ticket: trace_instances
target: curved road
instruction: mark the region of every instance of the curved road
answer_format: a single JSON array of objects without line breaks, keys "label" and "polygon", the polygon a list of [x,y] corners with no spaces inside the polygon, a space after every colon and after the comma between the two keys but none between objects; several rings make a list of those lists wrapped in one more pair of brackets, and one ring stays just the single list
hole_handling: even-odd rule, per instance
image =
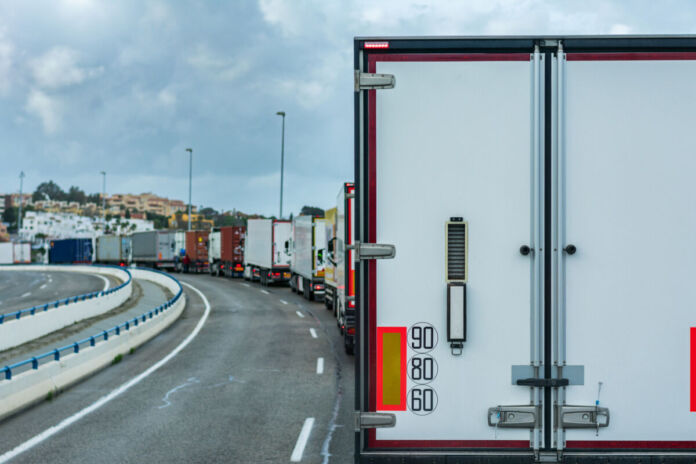
[{"label": "curved road", "polygon": [[117,283],[116,278],[83,273],[67,272],[12,271],[0,271],[0,314],[4,314],[69,297],[105,289],[107,278],[109,287]]},{"label": "curved road", "polygon": [[[309,303],[285,288],[264,288],[241,281],[207,276],[183,276],[180,280],[190,283],[203,292],[212,306],[209,318],[196,337],[175,357],[128,390],[50,437],[30,447],[10,461],[19,463],[124,462],[290,462],[304,424],[314,419],[300,462],[315,463],[352,463],[354,391],[353,358],[344,353],[333,315],[318,303]],[[97,400],[146,370],[173,351],[194,329],[204,313],[204,302],[196,293],[186,288],[189,304],[178,321],[131,356],[57,396],[0,423],[0,463],[2,455],[64,420],[83,411]],[[318,358],[323,358],[323,372],[318,374]]]}]

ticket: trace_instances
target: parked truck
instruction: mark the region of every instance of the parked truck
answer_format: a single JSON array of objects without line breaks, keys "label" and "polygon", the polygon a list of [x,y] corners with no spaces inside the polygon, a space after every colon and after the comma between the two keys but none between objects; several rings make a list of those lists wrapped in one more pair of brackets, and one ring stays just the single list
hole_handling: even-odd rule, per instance
[{"label": "parked truck", "polygon": [[185,252],[186,260],[180,260],[184,266],[184,271],[191,273],[195,273],[208,272],[209,268],[209,251],[210,231],[206,230],[190,230],[185,233]]},{"label": "parked truck", "polygon": [[244,270],[244,242],[245,226],[222,226],[224,227],[214,228],[211,233],[209,254],[210,268],[210,273],[218,276],[223,275],[227,277],[237,277],[241,276]]},{"label": "parked truck", "polygon": [[329,310],[335,310],[335,300],[337,296],[336,265],[334,249],[336,240],[336,220],[337,208],[333,207],[325,211],[325,221],[327,245],[327,253],[325,261],[324,274],[324,284],[325,288],[324,297],[324,301],[325,307]]},{"label": "parked truck", "polygon": [[96,257],[95,262],[109,264],[114,264],[124,266],[130,262],[131,248],[131,238],[127,236],[113,235],[104,235],[96,238]]},{"label": "parked truck", "polygon": [[132,262],[137,265],[152,267],[160,269],[175,269],[176,244],[175,239],[175,232],[171,232],[166,230],[155,230],[153,231],[138,232],[131,235]]},{"label": "parked truck", "polygon": [[31,244],[18,242],[4,242],[0,244],[0,264],[26,264],[31,263]]},{"label": "parked truck", "polygon": [[354,182],[346,182],[341,187],[337,196],[336,233],[336,240],[329,247],[329,254],[335,263],[336,281],[337,292],[334,305],[338,326],[344,339],[344,349],[349,354],[353,354],[355,343],[356,320],[355,277],[355,265],[352,248],[354,246],[355,190]]},{"label": "parked truck", "polygon": [[696,460],[696,246],[696,181],[696,142],[693,111],[696,106],[696,36],[591,37],[533,36],[486,38],[359,38],[355,40],[356,244],[359,303],[356,375],[356,462],[529,462],[628,462],[675,463]]},{"label": "parked truck", "polygon": [[49,263],[54,264],[91,264],[93,261],[93,240],[90,238],[69,238],[67,239],[51,240],[49,246]]},{"label": "parked truck", "polygon": [[292,222],[291,259],[291,273],[290,286],[293,291],[300,293],[307,299],[311,300],[316,299],[323,301],[324,297],[324,269],[327,258],[327,240],[326,219],[308,215],[294,217]]},{"label": "parked truck", "polygon": [[289,242],[291,238],[292,226],[290,221],[267,219],[249,219],[247,223],[246,236],[244,246],[245,277],[254,281],[255,274],[263,285],[288,282],[290,278],[290,255]]}]

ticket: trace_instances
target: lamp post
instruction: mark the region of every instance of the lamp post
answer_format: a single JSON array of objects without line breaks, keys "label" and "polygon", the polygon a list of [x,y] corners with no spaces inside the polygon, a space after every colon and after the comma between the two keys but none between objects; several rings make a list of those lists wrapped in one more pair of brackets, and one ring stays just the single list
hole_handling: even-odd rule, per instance
[{"label": "lamp post", "polygon": [[18,227],[17,231],[18,237],[22,226],[22,216],[23,198],[22,193],[23,195],[23,180],[25,176],[24,172],[22,171],[21,171],[19,176],[20,180],[19,199],[19,208]]},{"label": "lamp post", "polygon": [[188,230],[191,231],[191,205],[192,183],[192,148],[187,148],[186,151],[190,154],[189,165],[189,189],[188,210]]},{"label": "lamp post", "polygon": [[285,118],[286,114],[283,110],[276,113],[276,114],[282,117],[282,125],[281,148],[281,165],[280,188],[280,206],[279,219],[283,219],[283,191],[284,169],[284,134]]},{"label": "lamp post", "polygon": [[106,228],[106,223],[105,214],[106,216],[105,207],[105,199],[106,201],[105,192],[105,186],[106,172],[104,171],[100,171],[100,175],[101,174],[103,178],[102,183],[102,210],[104,226],[105,230]]}]

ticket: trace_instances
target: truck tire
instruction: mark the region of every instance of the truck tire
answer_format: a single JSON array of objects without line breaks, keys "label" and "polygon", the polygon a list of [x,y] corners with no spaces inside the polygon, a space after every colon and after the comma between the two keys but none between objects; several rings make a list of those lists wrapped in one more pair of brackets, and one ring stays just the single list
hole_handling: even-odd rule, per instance
[{"label": "truck tire", "polygon": [[312,300],[312,296],[311,287],[310,285],[303,285],[303,294],[304,298],[310,301]]},{"label": "truck tire", "polygon": [[351,355],[355,354],[354,353],[354,341],[353,343],[352,337],[347,336],[349,335],[344,335],[344,347],[346,354]]}]

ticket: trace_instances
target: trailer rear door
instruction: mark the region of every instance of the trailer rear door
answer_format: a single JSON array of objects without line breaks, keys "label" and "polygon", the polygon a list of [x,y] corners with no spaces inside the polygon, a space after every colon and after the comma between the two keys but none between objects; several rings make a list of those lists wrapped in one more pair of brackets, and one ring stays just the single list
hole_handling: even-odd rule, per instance
[{"label": "trailer rear door", "polygon": [[[361,437],[363,450],[502,450],[528,453],[541,445],[541,389],[524,387],[511,383],[513,366],[539,366],[541,359],[539,277],[544,270],[536,253],[522,255],[519,250],[540,240],[540,141],[542,57],[528,53],[481,53],[473,54],[370,54],[367,72],[394,75],[397,83],[393,89],[369,90],[360,114],[366,145],[360,165],[361,193],[360,242],[395,245],[395,258],[361,262],[361,306],[363,310],[361,353],[360,357],[362,410],[395,414],[395,427],[368,429]],[[519,405],[521,428],[492,427],[506,409],[490,410],[501,405]]]},{"label": "trailer rear door", "polygon": [[694,244],[696,228],[696,136],[693,113],[696,102],[696,53],[650,53],[567,53],[567,62],[561,62],[560,116],[563,129],[559,189],[562,198],[559,231],[561,249],[573,244],[576,253],[559,252],[560,317],[566,319],[566,332],[559,335],[560,363],[584,365],[584,384],[565,388],[566,404],[596,404],[611,408],[611,425],[606,428],[567,429],[565,433],[567,449],[655,449],[696,448],[696,293],[696,248]]}]

